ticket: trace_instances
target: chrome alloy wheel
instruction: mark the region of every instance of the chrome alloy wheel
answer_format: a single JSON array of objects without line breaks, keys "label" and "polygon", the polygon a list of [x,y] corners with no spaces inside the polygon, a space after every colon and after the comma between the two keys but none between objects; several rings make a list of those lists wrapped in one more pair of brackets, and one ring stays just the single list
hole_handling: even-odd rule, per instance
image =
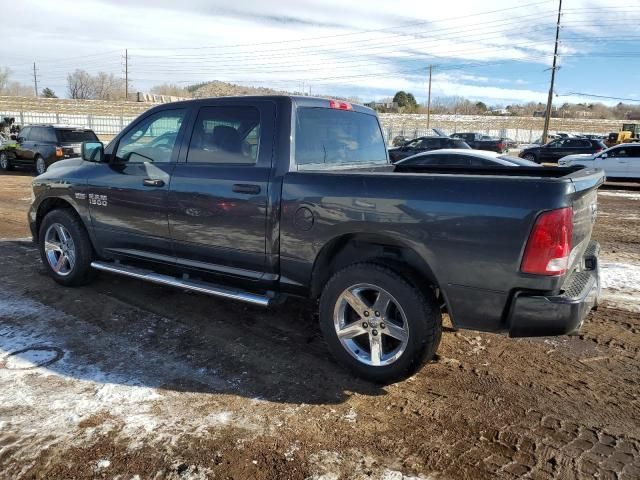
[{"label": "chrome alloy wheel", "polygon": [[39,176],[46,172],[46,164],[43,158],[42,157],[38,157],[36,161],[36,172],[37,172]]},{"label": "chrome alloy wheel", "polygon": [[7,154],[5,152],[1,152],[0,155],[0,168],[7,171],[9,163]]},{"label": "chrome alloy wheel", "polygon": [[67,229],[62,225],[58,223],[54,223],[48,227],[45,236],[45,241],[44,248],[47,260],[51,268],[57,275],[66,276],[70,274],[74,267],[76,259],[76,252],[73,240]]},{"label": "chrome alloy wheel", "polygon": [[390,365],[401,357],[407,347],[409,336],[409,329],[406,317],[397,300],[386,290],[371,284],[361,283],[352,286],[343,291],[336,303],[333,316],[335,330],[339,340],[348,353],[362,363],[372,366],[381,366]]}]

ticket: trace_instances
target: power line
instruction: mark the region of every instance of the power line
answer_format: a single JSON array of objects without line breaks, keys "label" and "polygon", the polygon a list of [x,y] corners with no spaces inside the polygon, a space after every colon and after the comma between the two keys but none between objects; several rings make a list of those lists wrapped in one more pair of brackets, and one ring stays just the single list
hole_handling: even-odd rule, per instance
[{"label": "power line", "polygon": [[[287,44],[298,41],[306,41],[333,38],[339,38],[357,35],[387,31],[396,29],[433,23],[431,20],[403,24],[391,27],[380,28],[347,33],[294,39],[290,40],[282,40],[269,42],[249,43],[230,45],[218,45],[212,46],[190,47],[167,48],[161,47],[148,47],[141,50],[156,50],[160,51],[167,50],[194,50],[251,47],[263,45],[282,44]],[[516,7],[511,7],[461,16],[450,17],[438,20],[441,22],[452,21],[497,13],[524,9],[522,8],[537,6],[551,2],[554,0],[546,0],[535,2],[519,5]]]},{"label": "power line", "polygon": [[640,102],[640,99],[636,98],[630,98],[616,97],[600,95],[586,93],[574,92],[569,92],[565,94],[560,94],[556,96],[561,97],[576,96],[589,97],[606,99],[624,101],[636,102]]}]

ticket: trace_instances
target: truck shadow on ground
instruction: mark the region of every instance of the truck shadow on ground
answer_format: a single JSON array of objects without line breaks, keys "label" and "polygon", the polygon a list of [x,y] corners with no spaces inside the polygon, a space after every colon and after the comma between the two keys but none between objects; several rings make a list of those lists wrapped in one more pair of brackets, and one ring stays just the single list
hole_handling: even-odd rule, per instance
[{"label": "truck shadow on ground", "polygon": [[6,280],[6,289],[0,303],[0,368],[19,369],[43,368],[61,376],[81,381],[160,389],[170,391],[236,395],[283,403],[329,404],[342,402],[355,392],[367,395],[384,395],[383,388],[356,378],[343,370],[330,357],[319,331],[314,305],[295,299],[269,310],[102,273],[91,286],[79,288],[65,288],[53,283],[40,264],[36,248],[25,242],[1,242],[0,253],[5,259],[0,265],[0,273]]}]

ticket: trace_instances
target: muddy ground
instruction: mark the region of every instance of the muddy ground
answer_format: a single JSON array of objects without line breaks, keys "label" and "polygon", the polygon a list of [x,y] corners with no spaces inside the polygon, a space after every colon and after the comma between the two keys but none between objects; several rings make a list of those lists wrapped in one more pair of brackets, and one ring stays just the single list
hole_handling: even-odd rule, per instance
[{"label": "muddy ground", "polygon": [[103,274],[91,286],[65,290],[46,277],[35,248],[26,241],[8,240],[28,236],[25,219],[32,176],[17,172],[0,176],[0,401],[0,478],[114,478],[328,479],[476,478],[640,478],[640,190],[606,190],[599,197],[601,210],[594,237],[602,243],[606,298],[598,311],[591,314],[579,336],[516,340],[497,335],[446,329],[437,358],[408,380],[383,388],[352,378],[331,360],[319,334],[312,305],[296,300],[270,311]]}]

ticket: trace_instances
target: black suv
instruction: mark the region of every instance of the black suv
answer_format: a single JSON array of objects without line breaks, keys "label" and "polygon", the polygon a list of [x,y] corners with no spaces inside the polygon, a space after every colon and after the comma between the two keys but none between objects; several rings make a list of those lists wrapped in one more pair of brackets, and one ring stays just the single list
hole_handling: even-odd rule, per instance
[{"label": "black suv", "polygon": [[5,170],[10,170],[15,166],[27,166],[35,168],[38,175],[43,174],[52,163],[68,158],[80,156],[82,141],[99,141],[96,135],[91,129],[78,128],[67,126],[41,125],[32,125],[23,127],[20,132],[10,158],[6,152],[0,162],[0,166]]},{"label": "black suv", "polygon": [[418,153],[434,150],[445,149],[470,149],[470,147],[465,141],[458,139],[442,136],[429,136],[425,137],[420,137],[413,140],[411,142],[404,146],[389,149],[389,157],[392,163],[396,163],[398,161]]},{"label": "black suv", "polygon": [[522,158],[539,163],[546,162],[556,162],[560,159],[568,155],[583,154],[592,154],[597,153],[607,148],[605,144],[600,140],[596,139],[562,137],[552,141],[542,146],[531,147],[522,150],[519,155]]}]

